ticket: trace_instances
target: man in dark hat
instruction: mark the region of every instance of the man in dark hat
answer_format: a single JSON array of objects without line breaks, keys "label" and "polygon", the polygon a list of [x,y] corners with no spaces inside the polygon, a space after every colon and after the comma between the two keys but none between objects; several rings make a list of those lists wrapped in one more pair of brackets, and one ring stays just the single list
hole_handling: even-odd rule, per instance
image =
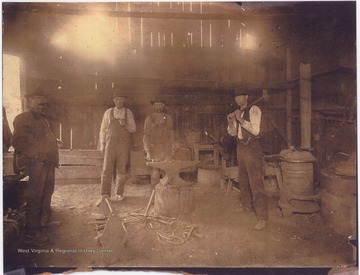
[{"label": "man in dark hat", "polygon": [[[112,97],[115,107],[109,109],[105,111],[100,128],[99,141],[100,149],[104,157],[103,167],[101,175],[101,194],[102,196],[96,204],[98,206],[105,197],[110,197],[114,201],[120,201],[124,199],[123,195],[126,178],[126,166],[128,161],[130,148],[130,133],[134,133],[136,130],[136,125],[132,111],[124,106],[126,96],[120,90],[116,90]],[[114,179],[115,181],[114,197],[111,197],[111,184],[115,169],[116,175]]]},{"label": "man in dark hat", "polygon": [[13,123],[14,127],[14,131],[11,140],[11,144],[15,150],[14,157],[14,168],[16,173],[20,174],[22,178],[29,176],[27,187],[28,191],[26,217],[26,239],[37,244],[48,241],[48,237],[41,233],[41,228],[49,224],[51,213],[51,198],[54,191],[55,173],[55,169],[58,165],[59,161],[57,138],[52,128],[53,120],[47,113],[47,94],[44,90],[37,89],[25,95],[30,102],[30,109],[16,116]]},{"label": "man in dark hat", "polygon": [[235,101],[239,108],[227,116],[228,126],[228,133],[232,136],[236,137],[237,142],[238,177],[241,194],[242,207],[240,211],[255,211],[258,222],[255,227],[255,229],[260,230],[265,228],[268,217],[267,202],[264,185],[262,180],[263,172],[262,152],[258,137],[260,133],[261,116],[262,114],[260,108],[254,104],[251,108],[247,108],[248,102],[248,91],[237,89],[234,92]]},{"label": "man in dark hat", "polygon": [[[152,103],[154,110],[154,112],[146,117],[144,125],[144,129],[143,140],[144,149],[147,155],[146,158],[149,161],[160,161],[171,160],[173,156],[174,150],[174,136],[173,121],[170,115],[164,113],[165,101],[159,97],[150,102]],[[153,167],[151,175],[151,192],[155,189],[156,184],[160,182],[160,173],[158,169],[154,168]]]}]

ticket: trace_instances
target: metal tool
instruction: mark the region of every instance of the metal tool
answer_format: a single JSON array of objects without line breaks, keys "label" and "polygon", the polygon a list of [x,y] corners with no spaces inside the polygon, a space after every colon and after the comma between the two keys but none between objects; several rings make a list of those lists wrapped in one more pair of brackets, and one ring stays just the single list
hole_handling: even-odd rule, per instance
[{"label": "metal tool", "polygon": [[108,253],[104,255],[103,260],[105,265],[111,265],[115,261],[120,261],[123,259],[125,251],[124,246],[126,240],[127,232],[123,225],[123,221],[121,217],[117,215],[114,210],[108,197],[104,197],[99,207],[103,213],[107,210],[108,217],[103,229],[104,229],[98,239],[101,245],[105,249],[112,249],[114,253]]},{"label": "metal tool", "polygon": [[246,110],[250,108],[259,102],[263,100],[266,102],[268,102],[270,98],[269,93],[267,89],[263,89],[262,94],[262,96],[256,100],[249,104],[243,108],[241,108],[242,111]]}]

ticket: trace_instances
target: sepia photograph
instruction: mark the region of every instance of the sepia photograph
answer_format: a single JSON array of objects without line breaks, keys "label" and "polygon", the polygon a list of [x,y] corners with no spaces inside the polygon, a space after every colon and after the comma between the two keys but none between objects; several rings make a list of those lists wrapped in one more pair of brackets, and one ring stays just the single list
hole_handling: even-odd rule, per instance
[{"label": "sepia photograph", "polygon": [[154,271],[184,274],[321,274],[358,274],[357,149],[357,80],[356,1],[330,1],[164,2],[2,2],[2,13],[3,203],[3,273],[11,275],[46,274],[82,271]]}]

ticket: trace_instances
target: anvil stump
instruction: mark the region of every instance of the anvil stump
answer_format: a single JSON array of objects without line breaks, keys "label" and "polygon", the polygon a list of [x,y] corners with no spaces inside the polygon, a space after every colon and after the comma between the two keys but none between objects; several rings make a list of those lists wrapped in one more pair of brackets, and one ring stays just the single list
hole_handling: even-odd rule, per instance
[{"label": "anvil stump", "polygon": [[154,207],[157,214],[168,217],[176,217],[183,214],[187,214],[193,211],[195,207],[193,192],[192,187],[192,183],[185,180],[179,177],[180,170],[192,167],[199,163],[196,161],[180,161],[176,160],[174,161],[148,162],[147,165],[165,171],[165,175],[155,187],[155,198]]}]

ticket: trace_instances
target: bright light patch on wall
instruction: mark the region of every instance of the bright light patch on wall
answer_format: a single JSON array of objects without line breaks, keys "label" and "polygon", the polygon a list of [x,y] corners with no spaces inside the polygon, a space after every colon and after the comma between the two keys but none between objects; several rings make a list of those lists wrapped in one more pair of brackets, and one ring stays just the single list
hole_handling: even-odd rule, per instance
[{"label": "bright light patch on wall", "polygon": [[13,133],[13,121],[16,115],[20,114],[22,111],[21,103],[20,84],[20,58],[10,55],[3,54],[3,105],[5,108],[8,121],[11,130]]},{"label": "bright light patch on wall", "polygon": [[92,14],[92,15],[69,17],[71,18],[67,24],[56,33],[54,35],[51,40],[52,44],[62,50],[71,52],[81,58],[89,60],[103,60],[111,63],[114,62],[118,48],[125,44],[123,34],[127,32],[123,30],[117,29],[119,25],[124,25],[122,24],[117,25],[115,18],[108,17],[100,14]]},{"label": "bright light patch on wall", "polygon": [[245,37],[242,38],[242,47],[245,49],[252,49],[252,50],[256,48],[256,41],[255,37],[247,33],[246,32]]}]

